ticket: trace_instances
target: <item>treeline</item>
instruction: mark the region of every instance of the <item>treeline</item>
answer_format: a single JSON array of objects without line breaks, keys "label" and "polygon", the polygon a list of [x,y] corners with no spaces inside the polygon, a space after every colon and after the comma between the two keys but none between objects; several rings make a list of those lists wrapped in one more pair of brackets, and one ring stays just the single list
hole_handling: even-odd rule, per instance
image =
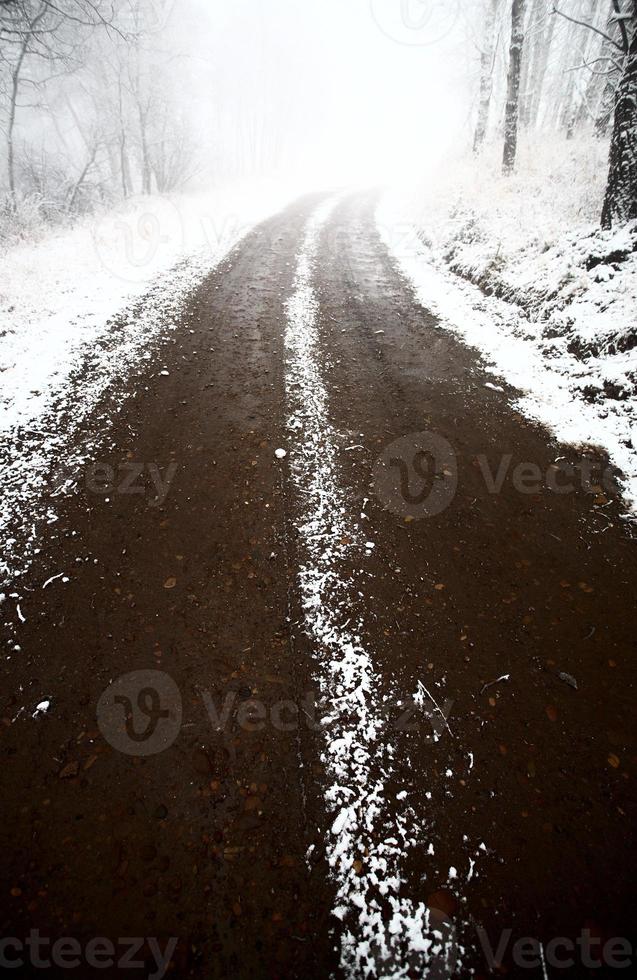
[{"label": "treeline", "polygon": [[196,142],[175,82],[186,70],[172,43],[173,0],[0,0],[0,132],[4,160],[0,172],[0,236],[5,229],[28,231],[30,225],[86,212],[137,193],[169,192],[185,185],[197,169]]},{"label": "treeline", "polygon": [[571,138],[578,132],[588,131],[600,139],[610,139],[610,154],[607,190],[601,218],[604,228],[637,219],[637,0],[481,0],[472,8],[473,38],[478,41],[480,64],[473,145],[478,154],[489,132],[500,132],[503,137],[503,169],[509,173],[515,166],[519,133],[551,129]]}]

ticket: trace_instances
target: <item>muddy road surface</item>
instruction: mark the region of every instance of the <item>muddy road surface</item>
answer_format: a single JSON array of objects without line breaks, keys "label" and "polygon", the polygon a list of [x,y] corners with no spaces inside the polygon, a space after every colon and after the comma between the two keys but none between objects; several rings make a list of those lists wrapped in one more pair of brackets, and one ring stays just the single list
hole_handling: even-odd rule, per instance
[{"label": "muddy road surface", "polygon": [[417,304],[382,243],[374,222],[373,197],[306,198],[253,231],[193,293],[175,329],[159,342],[124,402],[101,405],[112,419],[104,453],[78,474],[18,595],[9,583],[1,611],[20,647],[6,659],[2,699],[2,954],[7,975],[106,977],[304,977],[625,976],[635,969],[635,597],[637,558],[623,507],[601,457],[563,445],[511,408],[512,391],[494,384],[478,357]]}]

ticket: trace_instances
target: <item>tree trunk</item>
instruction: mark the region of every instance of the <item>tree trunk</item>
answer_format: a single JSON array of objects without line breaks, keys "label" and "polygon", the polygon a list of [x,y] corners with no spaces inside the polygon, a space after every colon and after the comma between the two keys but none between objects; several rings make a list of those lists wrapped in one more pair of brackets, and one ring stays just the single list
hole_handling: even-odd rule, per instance
[{"label": "tree trunk", "polygon": [[486,135],[493,85],[495,38],[495,30],[496,14],[499,0],[488,0],[487,16],[485,26],[483,46],[481,56],[480,79],[480,88],[478,112],[473,149],[475,153],[479,152]]},{"label": "tree trunk", "polygon": [[[598,87],[599,95],[595,111],[595,133],[600,138],[607,138],[612,124],[615,101],[621,72],[616,73],[598,76],[604,80]],[[605,38],[602,43],[600,53],[602,60],[600,64],[603,71],[608,72],[612,63],[618,58],[616,47],[609,38]],[[609,26],[605,21],[600,20],[597,25],[618,42],[622,40],[618,26]]]},{"label": "tree trunk", "polygon": [[119,116],[118,125],[118,139],[119,159],[120,175],[123,196],[125,200],[132,190],[132,184],[131,180],[127,149],[127,123],[125,119],[121,75],[118,79],[118,112]]},{"label": "tree trunk", "polygon": [[47,7],[43,4],[27,25],[22,41],[18,58],[11,74],[10,103],[7,130],[7,161],[8,177],[11,206],[14,210],[16,206],[15,193],[16,189],[15,170],[15,147],[14,136],[17,108],[17,103],[23,66],[29,50],[29,44],[35,30],[47,11]]},{"label": "tree trunk", "polygon": [[15,177],[15,159],[14,134],[20,71],[22,63],[24,59],[24,49],[15,69],[12,74],[9,115],[7,130],[7,163],[8,179],[10,199],[12,209],[15,209],[15,192],[16,188]]},{"label": "tree trunk", "polygon": [[147,133],[147,115],[138,101],[138,113],[139,119],[140,141],[142,182],[142,194],[147,195],[151,194],[152,175],[151,171],[148,146]]},{"label": "tree trunk", "polygon": [[67,212],[72,213],[74,209],[78,194],[89,172],[95,161],[99,145],[95,144],[92,149],[85,165],[74,186],[67,205]]},{"label": "tree trunk", "polygon": [[14,135],[17,107],[17,100],[19,91],[22,68],[27,52],[30,35],[28,33],[22,44],[19,56],[11,75],[11,82],[9,115],[7,129],[7,166],[11,208],[15,209],[16,205],[15,154],[15,144]]},{"label": "tree trunk", "polygon": [[127,198],[132,190],[132,181],[130,173],[130,169],[126,145],[126,132],[123,128],[120,133],[119,145],[120,167],[120,172],[123,197]]},{"label": "tree trunk", "polygon": [[[570,97],[563,109],[560,124],[565,130],[567,140],[572,140],[575,130],[589,114],[588,97],[588,87],[584,82],[580,73],[576,77],[575,72],[570,72],[573,82],[570,92]],[[599,41],[599,36],[591,29],[583,39],[581,45],[581,55],[584,63],[591,63],[595,56],[599,56],[599,45],[595,46],[595,41]],[[579,12],[579,16],[584,22],[590,22],[592,28],[596,26],[596,15],[595,0],[588,0],[582,3]],[[572,42],[575,48],[575,35]]]},{"label": "tree trunk", "polygon": [[633,31],[633,36],[627,56],[622,77],[617,90],[610,153],[608,181],[602,215],[602,227],[607,228],[624,223],[637,218],[637,26]]},{"label": "tree trunk", "polygon": [[555,15],[548,15],[541,36],[538,41],[538,55],[534,65],[532,93],[529,110],[528,125],[534,128],[538,127],[542,97],[544,93],[544,83],[551,53],[556,20]]},{"label": "tree trunk", "polygon": [[546,4],[541,0],[534,0],[528,13],[526,31],[526,49],[521,70],[519,124],[524,130],[530,126],[533,92],[537,76],[536,66],[538,61],[539,50],[543,37],[542,22],[545,16],[545,10]]},{"label": "tree trunk", "polygon": [[613,114],[613,105],[616,95],[616,89],[611,80],[607,80],[602,93],[595,119],[595,132],[598,138],[606,138],[608,134]]},{"label": "tree trunk", "polygon": [[504,173],[510,173],[514,169],[517,151],[519,114],[520,83],[524,37],[524,17],[526,0],[513,0],[512,13],[512,25],[507,90],[507,99],[505,116],[503,166]]}]

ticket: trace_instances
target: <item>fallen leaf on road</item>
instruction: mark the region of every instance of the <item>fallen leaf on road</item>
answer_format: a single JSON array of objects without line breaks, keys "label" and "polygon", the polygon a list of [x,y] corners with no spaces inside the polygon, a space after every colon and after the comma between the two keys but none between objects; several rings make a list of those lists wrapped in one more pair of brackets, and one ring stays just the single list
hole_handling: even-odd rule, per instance
[{"label": "fallen leaf on road", "polygon": [[429,909],[436,909],[451,917],[457,909],[457,901],[452,893],[442,889],[430,894],[427,900],[427,905]]},{"label": "fallen leaf on road", "polygon": [[60,772],[58,777],[62,779],[73,778],[77,776],[79,771],[79,765],[77,761],[68,763]]},{"label": "fallen leaf on road", "polygon": [[611,766],[616,769],[620,767],[620,761],[617,755],[611,753],[608,757],[608,761]]},{"label": "fallen leaf on road", "polygon": [[164,583],[164,589],[173,589],[176,585],[178,580],[174,577],[169,577]]},{"label": "fallen leaf on road", "polygon": [[546,714],[550,721],[555,722],[557,721],[558,715],[557,709],[553,706],[548,705],[550,706],[546,706]]}]

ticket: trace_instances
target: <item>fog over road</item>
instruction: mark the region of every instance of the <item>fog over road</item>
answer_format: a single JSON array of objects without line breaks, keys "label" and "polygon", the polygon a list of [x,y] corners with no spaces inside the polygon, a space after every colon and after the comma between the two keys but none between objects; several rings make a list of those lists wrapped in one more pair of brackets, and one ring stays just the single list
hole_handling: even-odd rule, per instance
[{"label": "fog over road", "polygon": [[[515,940],[532,936],[539,963],[553,937],[634,935],[634,886],[623,866],[634,831],[634,788],[623,767],[637,752],[633,705],[625,693],[635,680],[634,550],[602,459],[557,445],[544,430],[518,414],[472,352],[418,305],[382,242],[374,219],[375,196],[309,196],[252,231],[194,292],[179,321],[129,386],[130,398],[110,410],[109,449],[63,503],[38,565],[25,575],[21,655],[7,663],[2,769],[6,812],[2,827],[3,935],[76,938],[84,954],[92,937],[109,937],[115,961],[125,953],[121,937],[152,937],[171,955],[175,977],[448,976],[486,972],[492,947],[514,976],[541,976],[515,962]],[[152,976],[157,949],[146,940],[139,954]],[[81,978],[107,974],[84,958]],[[44,568],[70,577],[44,584]]]}]

